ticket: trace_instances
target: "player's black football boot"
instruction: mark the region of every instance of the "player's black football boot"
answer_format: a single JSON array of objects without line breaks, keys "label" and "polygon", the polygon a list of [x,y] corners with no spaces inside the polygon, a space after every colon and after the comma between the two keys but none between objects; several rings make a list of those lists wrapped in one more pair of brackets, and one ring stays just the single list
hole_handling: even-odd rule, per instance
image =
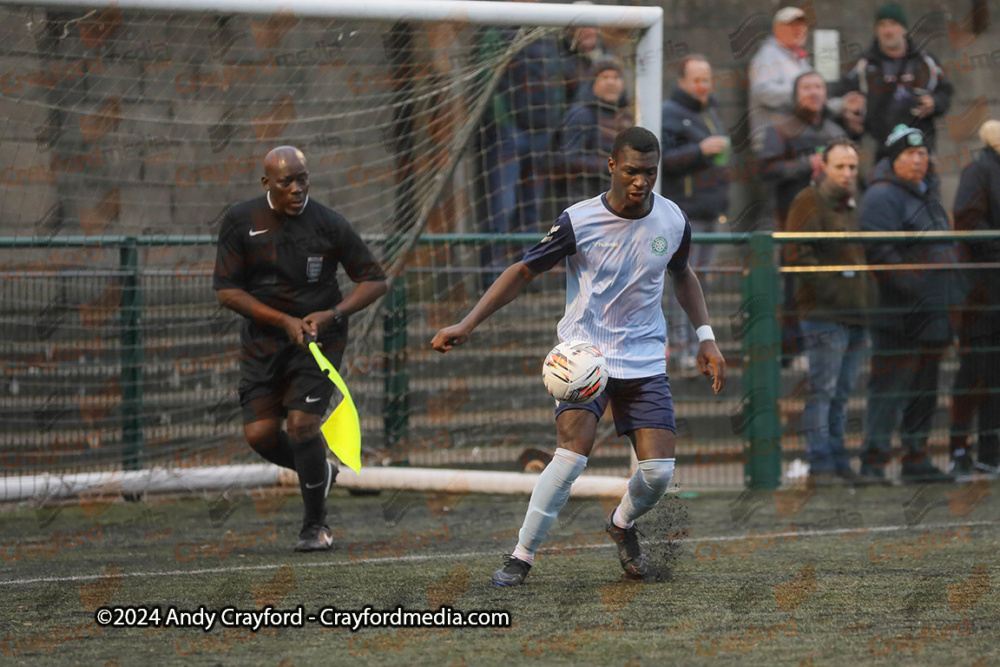
[{"label": "player's black football boot", "polygon": [[638,532],[635,525],[627,529],[618,528],[609,518],[605,529],[617,547],[621,565],[627,577],[638,579],[642,579],[650,575],[650,568],[647,557],[638,540]]},{"label": "player's black football boot", "polygon": [[511,555],[505,555],[504,567],[494,572],[492,581],[495,585],[509,587],[513,587],[521,585],[524,581],[532,565]]},{"label": "player's black football boot", "polygon": [[331,549],[333,542],[333,537],[331,529],[327,526],[321,525],[319,526],[307,526],[301,531],[299,540],[295,547],[295,552],[300,552],[323,551]]}]

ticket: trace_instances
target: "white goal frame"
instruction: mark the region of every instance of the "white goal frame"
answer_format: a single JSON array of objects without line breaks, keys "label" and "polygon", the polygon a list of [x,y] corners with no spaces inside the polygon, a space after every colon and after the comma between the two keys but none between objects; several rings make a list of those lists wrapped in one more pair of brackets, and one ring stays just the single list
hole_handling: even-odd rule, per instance
[{"label": "white goal frame", "polygon": [[[611,27],[643,31],[636,50],[635,74],[636,124],[650,130],[659,140],[661,132],[663,29],[663,8],[657,7],[614,6],[443,0],[116,0],[113,4],[124,9],[200,14],[266,15],[289,10],[299,17],[367,20],[466,23],[472,25],[566,27],[576,26]],[[220,478],[225,480],[224,488],[235,486],[258,487],[277,483],[280,470],[276,465],[227,466],[225,475],[219,475],[219,468],[192,468],[170,471],[155,468],[148,470],[0,478],[0,502],[65,498],[101,488],[111,474],[120,475],[123,490],[133,493],[176,492],[180,490],[210,492],[220,490]],[[360,476],[343,467],[337,484],[348,488],[375,489],[445,490],[462,471],[412,468],[365,468]],[[531,493],[537,475],[524,473],[465,471],[470,492],[507,493]],[[586,475],[574,487],[572,496],[621,496],[626,478]],[[45,0],[35,3],[22,0],[0,0],[0,5],[51,7],[100,10],[108,6],[107,0]],[[660,192],[659,180],[653,190]]]}]

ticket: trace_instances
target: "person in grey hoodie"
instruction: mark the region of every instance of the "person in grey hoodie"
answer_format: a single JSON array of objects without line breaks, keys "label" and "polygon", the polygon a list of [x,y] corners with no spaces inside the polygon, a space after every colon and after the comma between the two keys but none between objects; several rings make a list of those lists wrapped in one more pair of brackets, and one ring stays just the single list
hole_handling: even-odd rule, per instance
[{"label": "person in grey hoodie", "polygon": [[791,104],[795,80],[803,73],[812,69],[804,45],[808,37],[809,25],[804,11],[796,7],[784,7],[776,13],[773,20],[773,34],[764,41],[752,59],[748,68],[749,88],[749,117],[751,146],[755,153],[763,148],[765,130],[771,125],[774,116],[780,114],[782,108]]}]

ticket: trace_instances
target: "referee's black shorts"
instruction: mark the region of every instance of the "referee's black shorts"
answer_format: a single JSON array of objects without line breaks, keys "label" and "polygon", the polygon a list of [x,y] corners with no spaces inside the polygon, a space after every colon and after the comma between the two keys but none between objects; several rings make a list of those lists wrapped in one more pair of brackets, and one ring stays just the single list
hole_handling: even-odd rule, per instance
[{"label": "referee's black shorts", "polygon": [[[279,335],[251,342],[244,338],[239,357],[242,376],[238,388],[244,425],[259,421],[285,418],[290,410],[298,410],[306,413],[324,415],[337,388],[319,367],[311,353],[302,350]],[[322,352],[333,365],[339,369],[343,356],[346,338],[322,339]]]}]

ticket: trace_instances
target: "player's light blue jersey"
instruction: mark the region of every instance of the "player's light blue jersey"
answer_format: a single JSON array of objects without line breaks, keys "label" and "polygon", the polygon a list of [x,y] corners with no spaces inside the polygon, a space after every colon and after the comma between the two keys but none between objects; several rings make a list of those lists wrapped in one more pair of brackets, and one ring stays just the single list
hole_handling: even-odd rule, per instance
[{"label": "player's light blue jersey", "polygon": [[557,329],[560,341],[585,340],[597,346],[607,358],[611,377],[626,379],[665,374],[666,324],[661,306],[666,270],[683,271],[687,267],[691,229],[684,213],[672,202],[654,193],[651,212],[641,219],[624,219],[611,210],[604,194],[575,204],[562,213],[546,237],[527,252],[523,260],[527,267],[537,273],[549,270],[565,257],[567,261],[567,309]]}]

